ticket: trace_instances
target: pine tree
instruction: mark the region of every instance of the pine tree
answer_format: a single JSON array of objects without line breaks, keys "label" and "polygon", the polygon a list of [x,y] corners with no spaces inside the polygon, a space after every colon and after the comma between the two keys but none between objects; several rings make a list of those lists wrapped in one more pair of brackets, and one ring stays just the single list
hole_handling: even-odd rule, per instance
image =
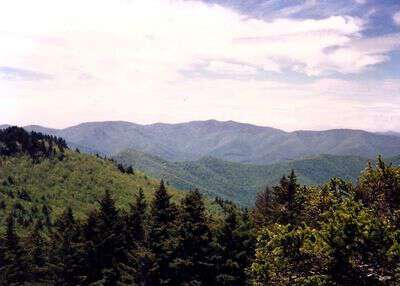
[{"label": "pine tree", "polygon": [[256,199],[254,208],[252,211],[252,218],[256,227],[259,228],[266,226],[272,222],[275,211],[272,196],[272,190],[267,186],[264,191],[258,193]]},{"label": "pine tree", "polygon": [[51,211],[47,204],[44,204],[42,208],[42,212],[45,220],[45,223],[46,227],[50,228],[52,225],[51,215]]},{"label": "pine tree", "polygon": [[214,283],[212,274],[214,270],[213,264],[211,263],[210,258],[213,251],[213,247],[212,234],[207,222],[204,203],[200,192],[197,190],[188,193],[181,203],[182,209],[179,220],[178,235],[179,243],[177,249],[177,256],[173,264],[175,268],[176,278],[175,285],[211,285]]},{"label": "pine tree", "polygon": [[139,188],[139,192],[136,196],[134,204],[131,207],[130,212],[128,216],[127,223],[127,237],[128,241],[133,247],[137,244],[143,243],[145,236],[146,230],[145,226],[146,220],[147,205],[144,194],[143,190]]},{"label": "pine tree", "polygon": [[27,260],[27,256],[20,241],[20,239],[16,232],[14,216],[10,213],[6,221],[6,229],[4,255],[4,262],[3,266],[0,270],[4,279],[5,285],[20,285],[26,283],[30,280],[30,273],[29,264]]},{"label": "pine tree", "polygon": [[132,166],[130,166],[126,169],[126,173],[129,174],[134,175],[134,171]]},{"label": "pine tree", "polygon": [[158,254],[153,253],[148,247],[144,246],[140,246],[136,249],[130,253],[130,258],[131,266],[129,270],[124,272],[127,273],[128,271],[128,277],[130,282],[134,282],[130,285],[147,286],[159,285],[161,283],[158,279],[158,269],[157,258]]},{"label": "pine tree", "polygon": [[[5,257],[6,253],[5,239],[2,237],[0,237],[0,281],[4,281],[5,284],[6,280],[6,275],[5,271],[6,261]],[[0,285],[4,285],[3,282],[0,282]]]},{"label": "pine tree", "polygon": [[97,225],[98,215],[97,211],[90,212],[86,221],[83,227],[84,249],[84,272],[86,275],[85,284],[90,284],[101,279],[101,267],[99,263],[98,255],[97,251],[98,231],[99,231]]},{"label": "pine tree", "polygon": [[140,285],[143,275],[138,273],[141,271],[140,266],[141,256],[145,249],[146,223],[146,217],[147,205],[143,190],[139,188],[139,193],[135,196],[135,200],[131,207],[126,219],[126,239],[127,247],[125,251],[126,253],[126,261],[119,264],[119,271],[120,275],[118,285],[131,285],[135,283]]},{"label": "pine tree", "polygon": [[217,285],[247,285],[248,279],[247,274],[247,270],[250,266],[255,253],[255,238],[254,229],[250,220],[249,215],[247,210],[242,211],[233,206],[226,209],[223,223],[221,228],[217,234],[218,251],[217,268]]},{"label": "pine tree", "polygon": [[120,264],[126,262],[126,256],[125,252],[126,246],[125,234],[126,232],[125,225],[117,209],[109,191],[106,191],[102,199],[99,201],[100,207],[99,211],[92,214],[85,227],[85,231],[87,260],[86,265],[89,272],[87,282],[92,283],[99,282],[106,286],[117,285],[120,275],[119,270]]},{"label": "pine tree", "polygon": [[248,275],[247,271],[253,261],[255,255],[256,241],[256,235],[254,225],[250,218],[249,211],[246,209],[242,211],[238,229],[237,230],[238,240],[239,242],[237,250],[236,259],[242,270],[239,273],[239,277],[240,285],[245,285],[250,281]]},{"label": "pine tree", "polygon": [[28,241],[28,247],[30,256],[31,272],[32,278],[32,282],[45,284],[50,282],[50,269],[48,251],[47,246],[47,242],[43,236],[42,232],[43,230],[43,224],[40,219],[36,224],[34,229],[31,234]]},{"label": "pine tree", "polygon": [[297,182],[297,178],[293,170],[287,178],[284,175],[280,181],[280,185],[273,188],[275,203],[277,203],[278,212],[276,220],[281,223],[295,225],[300,221],[300,216],[303,202],[300,192],[299,194],[300,187]]},{"label": "pine tree", "polygon": [[83,259],[83,247],[79,232],[79,227],[75,219],[71,208],[68,208],[57,221],[55,225],[55,230],[52,235],[51,262],[52,272],[54,273],[55,279],[57,285],[66,285],[64,286],[81,285],[85,277]]},{"label": "pine tree", "polygon": [[356,198],[361,199],[365,205],[374,209],[380,217],[390,220],[400,228],[400,177],[396,168],[394,168],[390,165],[385,164],[380,155],[377,160],[376,169],[372,168],[370,163],[359,179],[359,185],[356,194]]},{"label": "pine tree", "polygon": [[171,284],[172,271],[170,265],[173,259],[174,251],[176,247],[176,242],[175,238],[176,230],[176,206],[170,202],[171,196],[168,194],[163,181],[161,180],[160,186],[156,192],[153,200],[151,204],[149,223],[148,244],[149,248],[156,258],[156,268],[153,274],[156,285],[167,285]]}]

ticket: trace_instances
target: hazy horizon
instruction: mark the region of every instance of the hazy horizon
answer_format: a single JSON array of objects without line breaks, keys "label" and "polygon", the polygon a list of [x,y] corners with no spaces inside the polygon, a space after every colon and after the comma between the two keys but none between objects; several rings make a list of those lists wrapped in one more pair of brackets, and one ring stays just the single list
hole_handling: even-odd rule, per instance
[{"label": "hazy horizon", "polygon": [[224,121],[230,120],[286,130],[322,130],[344,128],[377,131],[400,131],[400,11],[400,2],[396,0],[340,0],[336,1],[312,0],[279,1],[275,0],[218,0],[188,1],[178,0],[60,1],[41,0],[35,1],[2,1],[0,5],[0,40],[0,122],[22,126],[32,124],[55,128],[62,128],[83,122],[120,120],[145,124],[158,122],[173,123],[213,119]]},{"label": "hazy horizon", "polygon": [[226,123],[231,122],[241,124],[246,124],[255,126],[260,127],[264,127],[271,128],[279,130],[286,132],[305,131],[314,131],[319,132],[317,131],[340,130],[346,130],[344,129],[353,130],[358,130],[365,131],[373,133],[388,133],[392,132],[396,133],[400,133],[399,131],[395,130],[373,130],[341,127],[325,129],[298,129],[288,130],[274,126],[268,125],[255,124],[251,123],[232,120],[219,120],[211,118],[210,119],[198,120],[194,120],[178,122],[161,122],[143,123],[131,121],[121,120],[107,120],[93,121],[79,122],[75,124],[58,127],[53,126],[49,125],[35,124],[34,123],[21,125],[17,124],[13,124],[0,122],[0,126],[5,125],[23,127],[36,126],[60,130],[81,125],[81,124],[100,123],[107,123],[112,122],[116,123],[119,122],[135,124],[146,126],[150,125],[161,124],[172,124],[170,125],[179,124],[184,124],[188,123],[197,122],[216,121],[222,123]]}]

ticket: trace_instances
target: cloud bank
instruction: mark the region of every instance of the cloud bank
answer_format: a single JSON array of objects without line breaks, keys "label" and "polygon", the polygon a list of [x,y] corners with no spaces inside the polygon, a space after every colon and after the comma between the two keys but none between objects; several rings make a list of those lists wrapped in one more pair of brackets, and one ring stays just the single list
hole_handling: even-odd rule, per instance
[{"label": "cloud bank", "polygon": [[[362,34],[368,27],[367,19],[349,15],[334,15],[318,19],[304,19],[286,18],[256,19],[221,6],[198,1],[160,0],[137,1],[85,0],[53,1],[47,0],[29,1],[16,0],[0,3],[0,66],[7,67],[15,78],[29,77],[29,81],[7,81],[0,77],[0,98],[15,108],[12,116],[0,116],[2,122],[41,123],[52,126],[62,126],[87,120],[120,119],[143,122],[166,121],[170,122],[211,118],[240,120],[290,129],[344,126],[367,128],[400,128],[396,123],[399,99],[394,94],[399,91],[397,81],[391,81],[385,86],[375,81],[378,86],[373,86],[365,80],[354,82],[334,78],[360,75],[390,61],[392,53],[400,49],[400,34],[378,35],[367,38]],[[389,115],[380,113],[382,106],[390,108]],[[385,117],[378,126],[376,121],[379,114]],[[291,81],[294,74],[303,81]],[[369,105],[365,102],[365,93],[370,98]],[[315,123],[319,115],[324,119]],[[40,117],[34,116],[39,109]]]}]

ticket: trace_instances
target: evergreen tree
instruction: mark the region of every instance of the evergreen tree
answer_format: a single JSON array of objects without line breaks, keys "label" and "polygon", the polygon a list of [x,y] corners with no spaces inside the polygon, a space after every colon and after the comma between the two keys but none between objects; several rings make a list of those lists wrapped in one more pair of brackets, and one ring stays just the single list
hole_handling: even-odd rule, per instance
[{"label": "evergreen tree", "polygon": [[48,205],[46,204],[44,204],[42,208],[42,212],[44,217],[46,227],[50,228],[52,225],[51,215],[51,211]]},{"label": "evergreen tree", "polygon": [[130,211],[127,216],[126,221],[126,241],[127,245],[126,254],[126,260],[124,263],[120,263],[119,268],[120,276],[119,285],[131,285],[135,283],[141,285],[141,281],[145,278],[143,271],[147,269],[140,269],[141,267],[142,256],[146,249],[145,243],[146,233],[146,220],[147,204],[145,199],[143,190],[139,188],[139,192],[135,197],[135,201],[130,207]]},{"label": "evergreen tree", "polygon": [[267,186],[264,191],[258,193],[256,199],[254,208],[252,212],[252,218],[256,227],[259,228],[266,226],[271,223],[272,220],[275,212],[272,195],[272,190]]},{"label": "evergreen tree", "polygon": [[117,285],[119,278],[119,265],[126,262],[126,257],[125,250],[127,246],[125,238],[126,229],[122,219],[108,190],[102,198],[99,202],[100,206],[100,210],[92,214],[85,227],[87,261],[86,265],[88,270],[88,282],[93,283],[101,283],[106,286]]},{"label": "evergreen tree", "polygon": [[163,180],[161,180],[159,188],[155,193],[154,198],[151,204],[149,223],[148,244],[149,248],[156,258],[156,268],[152,267],[155,271],[152,276],[153,276],[155,285],[171,285],[172,271],[169,264],[173,261],[174,252],[176,247],[176,241],[175,237],[176,233],[176,213],[177,211],[175,205],[170,201],[171,197],[167,192]]},{"label": "evergreen tree", "polygon": [[49,255],[47,247],[47,242],[43,236],[42,232],[43,230],[43,224],[40,219],[36,224],[34,229],[31,234],[28,241],[28,247],[30,259],[32,281],[39,284],[43,284],[50,283],[50,272]]},{"label": "evergreen tree", "polygon": [[247,277],[246,270],[250,265],[254,253],[255,243],[255,238],[252,233],[249,218],[247,212],[244,216],[245,222],[241,221],[237,209],[232,207],[227,210],[223,224],[217,239],[219,247],[219,255],[217,279],[217,285],[246,285]]},{"label": "evergreen tree", "polygon": [[0,238],[0,281],[5,281],[4,282],[0,282],[0,285],[4,285],[4,284],[6,281],[6,275],[5,271],[6,261],[5,257],[6,253],[5,238],[1,237]]},{"label": "evergreen tree", "polygon": [[144,246],[140,246],[132,252],[134,253],[130,253],[130,267],[128,271],[125,271],[125,276],[127,276],[131,285],[146,286],[151,286],[160,284],[158,273],[158,269],[157,258],[158,254],[153,253],[148,247]]},{"label": "evergreen tree", "polygon": [[126,173],[129,174],[134,175],[134,171],[132,166],[130,166],[126,169]]},{"label": "evergreen tree", "polygon": [[133,247],[137,244],[143,243],[146,233],[146,226],[145,228],[146,219],[147,205],[144,194],[143,190],[139,188],[139,192],[136,196],[134,204],[131,206],[127,221],[127,237],[128,241]]},{"label": "evergreen tree", "polygon": [[64,286],[81,285],[83,282],[85,277],[83,259],[83,251],[82,244],[79,232],[79,227],[75,219],[71,208],[67,208],[57,221],[55,226],[55,230],[52,235],[51,261],[50,262],[53,269],[54,277],[57,285],[66,285]]},{"label": "evergreen tree", "polygon": [[287,178],[284,175],[280,181],[280,185],[273,188],[274,194],[275,203],[277,203],[278,212],[276,216],[277,221],[284,224],[289,224],[294,225],[300,222],[300,217],[303,204],[302,195],[300,192],[300,187],[297,182],[297,178],[293,170]]},{"label": "evergreen tree", "polygon": [[10,213],[6,221],[6,227],[4,255],[4,262],[3,266],[0,270],[4,279],[3,282],[6,285],[21,285],[30,281],[30,273],[29,264],[27,260],[27,255],[24,250],[19,237],[16,233],[14,215]]},{"label": "evergreen tree", "polygon": [[211,285],[215,283],[213,278],[214,268],[210,260],[213,250],[212,234],[208,224],[203,200],[200,192],[197,190],[188,193],[181,203],[182,209],[179,220],[178,235],[179,243],[177,249],[177,257],[174,261],[175,273],[176,280],[174,285]]},{"label": "evergreen tree", "polygon": [[398,169],[386,164],[385,163],[379,155],[375,169],[369,163],[367,168],[363,172],[359,179],[359,185],[357,189],[356,196],[357,199],[361,199],[365,205],[374,209],[380,217],[388,219],[399,228],[400,226],[400,175]]}]

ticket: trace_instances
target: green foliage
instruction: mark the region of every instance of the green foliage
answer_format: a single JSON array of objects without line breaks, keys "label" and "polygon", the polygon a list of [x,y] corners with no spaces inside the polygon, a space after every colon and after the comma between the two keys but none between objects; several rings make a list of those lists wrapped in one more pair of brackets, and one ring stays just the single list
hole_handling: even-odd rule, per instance
[{"label": "green foliage", "polygon": [[135,195],[135,201],[133,205],[131,205],[129,214],[128,214],[126,223],[127,227],[127,238],[128,242],[135,243],[143,243],[145,239],[146,235],[146,228],[145,224],[147,216],[147,204],[143,190],[139,188],[139,193]]},{"label": "green foliage", "polygon": [[6,231],[5,238],[3,244],[1,248],[2,253],[1,256],[4,259],[0,269],[1,277],[1,281],[7,281],[8,285],[20,285],[27,281],[31,279],[28,266],[29,266],[27,254],[24,249],[21,243],[20,238],[16,232],[14,216],[10,213],[6,221]]},{"label": "green foliage", "polygon": [[170,265],[173,259],[173,254],[176,249],[176,241],[172,238],[176,236],[176,229],[177,207],[170,201],[171,197],[167,192],[163,181],[161,181],[159,188],[154,194],[154,198],[151,204],[149,220],[148,245],[149,249],[156,255],[156,263],[157,271],[153,275],[163,284],[171,285],[171,275],[172,271]]},{"label": "green foliage", "polygon": [[[385,164],[379,157],[375,168],[369,164],[354,187],[353,183],[334,178],[321,186],[303,187],[293,171],[287,176],[283,176],[277,185],[268,188],[258,195],[253,210],[242,209],[233,203],[218,197],[213,206],[197,191],[188,192],[184,197],[178,192],[169,193],[162,179],[159,186],[139,173],[127,171],[108,160],[64,150],[62,159],[42,154],[32,161],[30,139],[21,133],[16,139],[27,138],[27,149],[1,157],[0,166],[0,216],[3,226],[0,238],[0,285],[102,285],[107,286],[140,285],[231,285],[330,285],[334,286],[363,285],[391,286],[400,284],[400,168]],[[218,206],[220,213],[209,212]],[[8,146],[20,146],[10,141]],[[99,190],[104,194],[98,200]],[[151,201],[149,208],[146,201]]]},{"label": "green foliage", "polygon": [[[274,224],[262,230],[259,235],[256,252],[256,257],[254,262],[251,267],[255,285],[326,285],[327,278],[321,270],[321,261],[325,260],[324,254],[320,245],[321,243],[316,231],[308,227],[300,227],[294,228],[289,225]],[[319,284],[315,284],[317,280],[322,282]]]},{"label": "green foliage", "polygon": [[[77,218],[84,218],[97,204],[98,195],[108,190],[112,190],[115,195],[117,206],[128,210],[132,196],[142,189],[145,197],[149,199],[157,188],[160,181],[146,178],[143,173],[137,172],[133,175],[121,173],[112,162],[91,155],[81,154],[66,150],[64,159],[60,161],[54,158],[42,158],[39,163],[34,163],[25,155],[0,157],[0,214],[0,222],[4,222],[7,213],[14,209],[18,220],[27,225],[32,225],[31,221],[40,219],[47,225],[51,224],[51,220],[60,216],[65,208],[69,206],[73,209]],[[174,201],[179,201],[183,196],[183,192],[179,192],[171,188],[170,191]],[[1,226],[0,233],[5,230]]]},{"label": "green foliage", "polygon": [[83,245],[80,236],[80,231],[71,208],[67,208],[58,220],[56,221],[55,228],[51,233],[50,260],[51,268],[51,272],[54,277],[54,279],[58,285],[78,285],[82,283],[85,277],[83,273],[83,262],[84,258]]},{"label": "green foliage", "polygon": [[400,226],[400,169],[387,166],[383,160],[379,157],[375,169],[369,164],[360,177],[359,182],[359,187],[357,190],[357,198],[361,199],[364,204],[374,209],[382,216],[390,220],[398,226]]},{"label": "green foliage", "polygon": [[226,209],[226,213],[221,227],[217,234],[216,267],[217,271],[216,276],[217,285],[246,285],[248,282],[247,269],[250,265],[254,256],[255,240],[253,229],[249,223],[247,212],[243,214],[237,208],[228,206]]},{"label": "green foliage", "polygon": [[176,251],[176,257],[172,264],[175,271],[175,285],[211,285],[215,282],[210,274],[214,272],[213,265],[211,258],[214,251],[215,251],[213,243],[212,234],[205,210],[205,206],[200,192],[196,190],[188,193],[181,203],[182,208],[178,222],[178,235],[179,239]]},{"label": "green foliage", "polygon": [[243,205],[252,206],[256,198],[256,194],[264,188],[266,184],[271,185],[278,184],[283,175],[295,170],[300,183],[308,185],[315,185],[324,183],[333,177],[341,178],[355,183],[360,173],[367,163],[369,159],[353,156],[341,156],[323,155],[310,158],[272,164],[267,166],[229,162],[210,157],[206,157],[196,161],[176,162],[171,162],[155,156],[133,150],[127,150],[118,154],[113,158],[127,166],[131,165],[136,169],[140,170],[159,178],[163,178],[179,189],[198,189],[204,193],[230,200]]},{"label": "green foliage", "polygon": [[400,210],[397,197],[400,191],[398,173],[400,169],[388,166],[379,158],[375,169],[370,164],[360,177],[359,184],[354,188],[351,184],[335,179],[320,187],[301,188],[302,206],[295,214],[301,220],[279,220],[282,214],[288,213],[290,198],[289,192],[282,192],[283,187],[289,185],[290,180],[282,180],[281,184],[273,189],[268,197],[263,193],[252,214],[256,222],[264,215],[271,217],[262,220],[257,242],[256,257],[251,269],[255,285],[399,285],[399,255],[398,214]]}]

